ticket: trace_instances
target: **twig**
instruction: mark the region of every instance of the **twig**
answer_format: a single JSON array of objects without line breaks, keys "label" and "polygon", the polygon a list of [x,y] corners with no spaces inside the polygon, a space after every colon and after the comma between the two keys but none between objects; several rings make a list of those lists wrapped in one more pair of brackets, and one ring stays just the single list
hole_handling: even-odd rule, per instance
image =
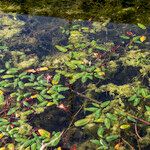
[{"label": "twig", "polygon": [[142,119],[132,115],[128,113],[126,113],[127,115],[143,123],[147,125],[150,125],[150,122],[146,121]]},{"label": "twig", "polygon": [[135,132],[138,138],[141,139],[142,139],[138,133],[137,127],[136,123],[134,127],[135,131]]},{"label": "twig", "polygon": [[128,145],[131,149],[131,150],[135,150],[135,148],[127,141],[123,138],[122,137],[122,141]]},{"label": "twig", "polygon": [[99,104],[100,104],[102,103],[96,100],[86,96],[74,90],[71,90],[71,91],[79,96],[89,100],[89,101]]},{"label": "twig", "polygon": [[82,105],[72,118],[72,119],[68,127],[64,132],[64,134],[68,131],[73,123],[73,122],[75,118],[79,113],[82,109],[83,107],[83,105]]}]

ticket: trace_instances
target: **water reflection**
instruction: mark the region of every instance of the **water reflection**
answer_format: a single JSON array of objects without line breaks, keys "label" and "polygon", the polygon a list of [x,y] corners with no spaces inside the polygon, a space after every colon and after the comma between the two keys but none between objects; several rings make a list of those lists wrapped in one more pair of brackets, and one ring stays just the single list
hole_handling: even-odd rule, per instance
[{"label": "water reflection", "polygon": [[[111,42],[117,44],[115,45],[122,44],[127,44],[122,42],[119,37],[121,35],[127,32],[132,31],[133,35],[135,33],[140,35],[145,34],[144,32],[135,25],[131,24],[118,24],[112,23],[104,24],[107,26],[103,26],[104,22],[81,21],[70,21],[63,19],[53,17],[35,16],[24,15],[16,14],[18,15],[10,14],[5,14],[1,13],[0,16],[1,19],[5,17],[7,17],[8,20],[6,22],[12,21],[13,25],[17,24],[16,25],[15,28],[12,29],[14,33],[16,29],[19,23],[22,23],[22,25],[17,28],[21,29],[17,32],[11,37],[5,39],[1,39],[10,49],[11,50],[15,50],[27,52],[36,53],[39,57],[44,55],[51,54],[55,53],[55,49],[54,46],[58,44],[64,45],[68,42],[67,41],[69,35],[63,34],[62,35],[62,30],[59,28],[62,27],[69,30],[71,25],[72,26],[78,23],[79,25],[91,28],[95,28],[96,33],[86,33],[86,37],[87,35],[89,40],[98,40],[100,44]],[[148,38],[143,48],[148,48],[150,45]],[[1,24],[1,30],[4,30],[4,24]],[[147,29],[147,36],[150,36],[149,29]],[[11,24],[7,24],[8,28],[11,28]]]}]

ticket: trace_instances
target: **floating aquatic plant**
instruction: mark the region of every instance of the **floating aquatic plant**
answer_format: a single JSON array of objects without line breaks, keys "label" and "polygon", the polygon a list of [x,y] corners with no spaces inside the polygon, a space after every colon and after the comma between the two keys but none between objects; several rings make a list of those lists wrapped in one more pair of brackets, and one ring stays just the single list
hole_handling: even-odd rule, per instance
[{"label": "floating aquatic plant", "polygon": [[[150,109],[149,104],[150,95],[149,88],[149,51],[140,49],[140,45],[146,41],[146,33],[137,36],[131,32],[120,35],[121,41],[120,46],[110,42],[108,43],[102,44],[97,40],[90,40],[88,33],[94,34],[94,29],[97,24],[89,27],[87,26],[79,25],[76,21],[69,31],[61,28],[63,34],[68,34],[68,45],[56,45],[55,47],[59,52],[58,57],[54,56],[49,61],[49,57],[43,62],[35,66],[31,66],[33,65],[21,67],[22,65],[17,66],[12,57],[9,61],[2,62],[0,69],[0,131],[1,149],[20,149],[43,150],[58,147],[61,139],[66,132],[73,126],[81,128],[89,133],[96,133],[88,136],[90,137],[89,141],[93,143],[97,149],[132,149],[138,145],[139,147],[146,147],[149,143],[148,137],[149,135],[150,115],[149,113]],[[73,116],[68,128],[60,132],[53,131],[52,133],[44,129],[31,126],[29,116],[42,113],[47,108],[52,106],[57,106],[57,108],[70,113],[69,107],[64,104],[67,100],[68,93],[76,96],[82,100],[81,106],[77,106],[79,109]],[[76,117],[80,112],[81,110],[85,112],[85,116],[77,120]],[[135,75],[131,77],[130,72],[135,67]],[[140,24],[137,25],[145,31],[145,26]],[[105,97],[101,96],[105,93]],[[138,47],[138,50],[133,48]],[[7,60],[3,58],[2,60]],[[133,141],[130,137],[134,139]]]}]

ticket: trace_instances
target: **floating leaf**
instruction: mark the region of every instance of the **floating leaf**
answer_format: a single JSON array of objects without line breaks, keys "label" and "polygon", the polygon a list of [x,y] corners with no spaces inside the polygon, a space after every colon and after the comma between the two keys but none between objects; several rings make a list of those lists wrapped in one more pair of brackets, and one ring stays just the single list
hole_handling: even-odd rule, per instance
[{"label": "floating leaf", "polygon": [[113,141],[119,138],[119,135],[111,135],[106,137],[106,141],[109,142]]},{"label": "floating leaf", "polygon": [[53,78],[52,81],[53,86],[54,85],[59,83],[60,79],[60,74],[56,74]]},{"label": "floating leaf", "polygon": [[137,121],[133,118],[129,116],[127,116],[127,119],[133,122],[135,122]]},{"label": "floating leaf", "polygon": [[93,107],[89,107],[91,108],[85,108],[86,111],[94,112],[98,110],[100,108]]},{"label": "floating leaf", "polygon": [[101,139],[100,138],[100,143],[104,148],[104,149],[108,148],[108,145],[105,140]]},{"label": "floating leaf", "polygon": [[124,124],[120,126],[120,129],[126,129],[130,128],[130,125],[128,124]]},{"label": "floating leaf", "polygon": [[136,98],[134,101],[133,105],[136,106],[140,103],[140,98]]},{"label": "floating leaf", "polygon": [[37,144],[35,143],[34,142],[31,146],[31,150],[37,150]]},{"label": "floating leaf", "polygon": [[111,119],[105,118],[104,122],[107,129],[109,129],[111,124],[110,120]]},{"label": "floating leaf", "polygon": [[0,78],[5,79],[14,78],[14,75],[4,75]]},{"label": "floating leaf", "polygon": [[102,138],[104,133],[104,128],[103,127],[99,127],[99,128],[97,132],[98,136]]},{"label": "floating leaf", "polygon": [[100,141],[98,140],[90,140],[91,142],[97,145],[100,145]]},{"label": "floating leaf", "polygon": [[15,145],[13,143],[9,143],[7,146],[7,150],[15,150]]},{"label": "floating leaf", "polygon": [[83,126],[90,122],[90,119],[89,118],[86,118],[79,120],[74,123],[76,127]]},{"label": "floating leaf", "polygon": [[11,114],[15,113],[18,108],[12,108],[8,111],[7,115],[11,115]]},{"label": "floating leaf", "polygon": [[59,143],[61,137],[61,133],[59,132],[58,132],[54,134],[51,139],[49,143],[51,143],[49,145],[54,147],[55,146]]},{"label": "floating leaf", "polygon": [[40,72],[41,71],[47,71],[48,69],[48,67],[40,67],[42,68],[38,68],[35,70]]},{"label": "floating leaf", "polygon": [[0,69],[0,73],[2,73],[6,71],[4,69]]},{"label": "floating leaf", "polygon": [[107,107],[110,103],[110,101],[106,101],[104,102],[100,105],[103,109],[104,108]]},{"label": "floating leaf", "polygon": [[17,68],[11,68],[7,70],[6,73],[7,74],[13,74],[17,73],[19,69]]},{"label": "floating leaf", "polygon": [[68,50],[64,47],[58,45],[54,46],[60,51],[63,52],[67,52]]},{"label": "floating leaf", "polygon": [[140,28],[145,30],[146,28],[146,26],[140,23],[136,24],[139,26],[137,27],[141,27]]},{"label": "floating leaf", "polygon": [[0,133],[0,139],[2,139],[4,135],[3,133]]},{"label": "floating leaf", "polygon": [[9,62],[6,62],[5,65],[6,68],[9,69],[11,67]]},{"label": "floating leaf", "polygon": [[121,39],[126,39],[126,40],[130,39],[130,37],[123,35],[119,37],[123,38]]},{"label": "floating leaf", "polygon": [[38,129],[39,134],[43,137],[48,138],[50,138],[50,133],[47,131],[43,129]]},{"label": "floating leaf", "polygon": [[37,98],[39,102],[43,102],[44,100],[44,99],[41,95],[37,95]]},{"label": "floating leaf", "polygon": [[146,36],[141,36],[140,39],[141,42],[144,42],[146,40]]}]

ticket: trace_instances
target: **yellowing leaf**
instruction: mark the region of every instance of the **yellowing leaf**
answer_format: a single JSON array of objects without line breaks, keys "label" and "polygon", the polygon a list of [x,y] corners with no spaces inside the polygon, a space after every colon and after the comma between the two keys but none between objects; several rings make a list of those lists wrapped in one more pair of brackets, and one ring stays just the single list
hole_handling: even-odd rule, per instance
[{"label": "yellowing leaf", "polygon": [[141,42],[144,42],[146,40],[146,36],[141,36],[140,39]]},{"label": "yellowing leaf", "polygon": [[7,150],[15,150],[15,147],[13,143],[9,143],[7,146]]},{"label": "yellowing leaf", "polygon": [[48,67],[40,67],[42,68],[37,68],[36,71],[47,71],[48,69]]},{"label": "yellowing leaf", "polygon": [[39,129],[38,131],[40,135],[46,138],[50,138],[50,133],[47,131],[43,129]]},{"label": "yellowing leaf", "polygon": [[54,102],[47,102],[49,103],[45,106],[51,106],[55,104]]},{"label": "yellowing leaf", "polygon": [[0,133],[0,139],[2,139],[4,135],[2,134],[4,133]]},{"label": "yellowing leaf", "polygon": [[62,150],[61,147],[58,147],[57,150]]},{"label": "yellowing leaf", "polygon": [[31,96],[32,99],[37,98],[38,95],[36,94]]},{"label": "yellowing leaf", "polygon": [[3,91],[1,89],[0,91],[0,95],[3,95]]},{"label": "yellowing leaf", "polygon": [[54,85],[58,84],[60,80],[60,74],[56,74],[53,78],[52,83]]},{"label": "yellowing leaf", "polygon": [[116,144],[114,148],[115,150],[119,150],[121,146],[121,143],[117,143],[119,144]]},{"label": "yellowing leaf", "polygon": [[130,125],[128,124],[124,124],[120,126],[120,129],[126,129],[130,128]]},{"label": "yellowing leaf", "polygon": [[26,72],[31,73],[35,73],[37,71],[33,69],[29,69],[27,70],[26,71]]}]

